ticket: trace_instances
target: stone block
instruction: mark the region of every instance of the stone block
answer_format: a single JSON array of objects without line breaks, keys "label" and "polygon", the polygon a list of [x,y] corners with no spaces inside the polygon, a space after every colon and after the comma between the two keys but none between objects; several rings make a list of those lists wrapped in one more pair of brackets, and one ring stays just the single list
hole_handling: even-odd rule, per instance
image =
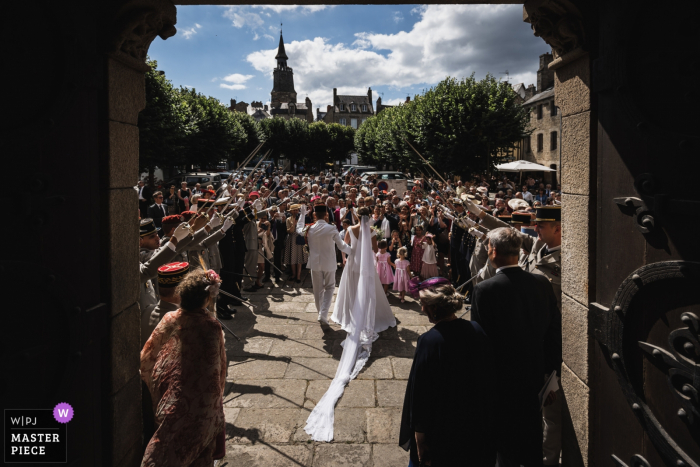
[{"label": "stone block", "polygon": [[[336,407],[334,414],[333,443],[363,443],[365,439],[366,425],[365,408],[346,408]],[[304,408],[299,411],[297,422],[297,430],[294,436],[294,442],[307,442],[311,439],[304,429],[309,415],[311,412],[312,408]]]},{"label": "stone block", "polygon": [[136,185],[139,175],[139,130],[137,126],[119,122],[109,121],[109,188],[131,188]]},{"label": "stone block", "polygon": [[247,357],[264,355],[268,354],[273,344],[273,339],[251,339],[250,340],[244,339],[242,341],[228,340],[226,342],[226,351],[229,358],[240,357]]},{"label": "stone block", "polygon": [[355,445],[341,444],[322,444],[317,446],[312,465],[315,467],[326,467],[330,466],[337,467],[371,467],[371,446],[366,444]]},{"label": "stone block", "polygon": [[401,416],[401,408],[373,408],[366,410],[367,424],[367,441],[370,443],[393,444],[398,444]]},{"label": "stone block", "polygon": [[407,380],[379,380],[376,382],[377,388],[377,399],[379,407],[403,407],[404,398],[407,384]]},{"label": "stone block", "polygon": [[142,440],[143,424],[142,426],[141,381],[140,377],[136,375],[118,392],[111,396],[112,448],[112,465],[119,465],[127,457],[131,455],[134,448],[140,449]]},{"label": "stone block", "polygon": [[269,380],[246,380],[242,382],[226,383],[224,399],[224,406],[232,408],[298,408],[303,406],[307,384],[305,380],[273,379]]},{"label": "stone block", "polygon": [[393,375],[392,367],[390,358],[370,358],[358,375],[356,379],[375,379],[379,380],[392,379]]},{"label": "stone block", "polygon": [[[578,465],[580,461],[587,465],[589,440],[589,426],[590,388],[574,374],[566,365],[562,365],[562,374],[561,381],[567,409],[562,412],[562,446],[568,446],[568,450],[563,448],[563,465]],[[577,460],[582,458],[584,461]]]},{"label": "stone block", "polygon": [[592,147],[591,136],[591,114],[589,110],[581,113],[562,118],[562,145],[561,149],[562,179],[562,191],[566,193],[584,195],[590,195],[590,172],[596,168],[590,165]]},{"label": "stone block", "polygon": [[[137,192],[131,188],[109,190],[109,235],[110,243],[109,248],[111,311],[113,316],[121,312],[130,306],[138,302],[139,290],[138,227]],[[135,206],[129,210],[128,206]]]},{"label": "stone block", "polygon": [[555,104],[561,111],[563,117],[590,110],[590,102],[591,96],[590,85],[591,81],[590,76],[591,71],[590,56],[585,55],[555,70]]},{"label": "stone block", "polygon": [[399,446],[398,445],[398,438],[394,444],[376,444],[372,445],[373,453],[373,467],[404,467],[408,465],[409,461],[409,453]]},{"label": "stone block", "polygon": [[269,354],[273,356],[301,357],[320,358],[330,358],[332,349],[332,345],[335,341],[326,342],[322,340],[313,339],[311,340],[287,340],[283,341],[279,340],[274,340]]},{"label": "stone block", "polygon": [[315,313],[307,313],[302,311],[298,312],[287,313],[288,317],[286,324],[297,325],[309,325],[310,323],[314,323],[318,326],[318,314],[314,312]]},{"label": "stone block", "polygon": [[238,408],[232,408],[224,407],[225,423],[233,425],[235,422],[242,409]]},{"label": "stone block", "polygon": [[337,360],[329,358],[317,358],[293,357],[288,366],[284,377],[290,379],[317,380],[332,379],[335,375],[338,364]]},{"label": "stone block", "polygon": [[427,326],[432,327],[427,316],[418,313],[412,312],[406,312],[404,311],[398,312],[394,310],[394,314],[396,318],[398,324],[405,326]]},{"label": "stone block", "polygon": [[562,317],[563,359],[568,368],[574,373],[586,384],[588,384],[589,359],[591,354],[593,341],[592,333],[589,332],[588,309],[565,295],[562,298]]},{"label": "stone block", "polygon": [[261,323],[255,323],[251,330],[247,333],[246,337],[249,339],[262,338],[267,338],[284,340],[289,339],[303,339],[305,328],[301,326],[290,326],[282,324],[267,324],[270,322],[268,321]]},{"label": "stone block", "polygon": [[413,358],[392,358],[392,365],[395,379],[408,379],[413,362]]},{"label": "stone block", "polygon": [[137,125],[139,112],[145,108],[145,73],[131,68],[116,60],[108,58],[108,119],[113,121]]},{"label": "stone block", "polygon": [[226,465],[226,467],[270,467],[311,466],[313,451],[313,445],[236,445],[231,443],[227,443],[227,454],[222,465]]},{"label": "stone block", "polygon": [[111,369],[111,394],[115,394],[125,386],[134,377],[139,378],[140,356],[141,347],[140,338],[140,309],[138,304],[134,304],[112,318],[110,327]]},{"label": "stone block", "polygon": [[403,323],[387,329],[379,334],[380,339],[389,339],[405,341],[416,341],[421,335],[427,331],[427,326],[419,326],[405,325]]},{"label": "stone block", "polygon": [[285,443],[289,442],[296,429],[296,422],[298,417],[299,409],[289,408],[266,409],[254,408],[242,408],[236,418],[235,422],[226,426],[227,438],[233,444],[254,444],[260,441],[267,443]]},{"label": "stone block", "polygon": [[589,220],[592,216],[589,207],[590,198],[586,196],[563,194],[562,199],[563,208],[562,213],[562,292],[585,306],[588,302],[589,288]]},{"label": "stone block", "polygon": [[407,342],[396,340],[383,340],[379,339],[373,343],[372,350],[372,355],[375,357],[399,357],[412,358],[415,352],[415,348],[418,342],[414,341]]},{"label": "stone block", "polygon": [[[343,394],[335,407],[375,407],[375,396],[374,381],[368,380],[352,380],[346,387]],[[309,382],[308,388],[306,392],[306,398],[316,404],[325,393],[330,385],[330,380],[315,380]]]},{"label": "stone block", "polygon": [[[343,340],[347,335],[347,333],[341,329],[339,325],[338,325],[329,320],[329,326],[322,326],[318,324],[310,324],[305,327],[303,339],[322,339],[326,340],[331,339],[333,340],[338,339]],[[298,329],[299,326],[292,326]]]},{"label": "stone block", "polygon": [[227,379],[233,381],[255,379],[274,379],[283,378],[287,369],[288,364],[286,361],[261,359],[251,359],[243,357],[235,357],[229,362]]}]

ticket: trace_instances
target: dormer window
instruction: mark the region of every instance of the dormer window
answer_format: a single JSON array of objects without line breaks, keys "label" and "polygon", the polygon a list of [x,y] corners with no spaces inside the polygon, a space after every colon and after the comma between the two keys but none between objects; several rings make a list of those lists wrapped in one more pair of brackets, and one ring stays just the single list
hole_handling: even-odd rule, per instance
[{"label": "dormer window", "polygon": [[364,104],[362,106],[362,111],[365,112],[367,111],[367,106],[368,105]]},{"label": "dormer window", "polygon": [[340,110],[343,111],[345,110],[345,106],[342,102],[340,105]]},{"label": "dormer window", "polygon": [[352,112],[356,111],[356,106],[355,104],[351,104],[351,111],[354,111]]}]

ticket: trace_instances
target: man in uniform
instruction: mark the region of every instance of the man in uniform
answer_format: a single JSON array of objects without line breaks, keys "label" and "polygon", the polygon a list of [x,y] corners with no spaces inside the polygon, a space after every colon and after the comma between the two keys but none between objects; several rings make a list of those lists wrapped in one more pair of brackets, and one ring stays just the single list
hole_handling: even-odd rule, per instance
[{"label": "man in uniform", "polygon": [[[222,261],[221,274],[220,274],[222,281],[221,290],[222,290],[242,300],[248,300],[241,295],[242,287],[242,281],[246,249],[245,238],[243,232],[243,228],[250,223],[255,224],[255,215],[252,208],[249,206],[244,209],[239,211],[240,207],[243,206],[243,198],[237,203],[232,204],[232,209],[236,211],[236,219],[231,228],[228,235],[220,242],[219,247]],[[220,307],[217,309],[220,311],[222,307],[229,313],[235,312],[234,306],[242,303],[222,294],[219,298]]]},{"label": "man in uniform", "polygon": [[[258,251],[258,235],[256,222],[252,222],[244,224],[243,229],[244,241],[246,249],[245,254],[245,266],[246,274],[250,275],[251,285],[243,290],[250,292],[258,290],[254,277],[257,277]],[[254,213],[262,209],[262,205],[257,192],[252,192],[249,196]],[[257,219],[256,214],[253,219]]]},{"label": "man in uniform", "polygon": [[450,245],[450,260],[452,276],[452,283],[458,285],[460,280],[467,280],[469,272],[465,253],[462,248],[467,226],[463,220],[465,213],[464,207],[461,199],[455,197],[450,206],[454,211],[454,215],[445,212],[445,216],[452,221],[449,235]]},{"label": "man in uniform", "polygon": [[159,298],[157,303],[149,315],[143,315],[141,325],[141,341],[143,347],[151,335],[151,334],[165,314],[178,309],[180,304],[180,297],[175,293],[175,289],[180,282],[189,271],[189,264],[186,262],[172,262],[159,267],[157,271],[158,278]]}]

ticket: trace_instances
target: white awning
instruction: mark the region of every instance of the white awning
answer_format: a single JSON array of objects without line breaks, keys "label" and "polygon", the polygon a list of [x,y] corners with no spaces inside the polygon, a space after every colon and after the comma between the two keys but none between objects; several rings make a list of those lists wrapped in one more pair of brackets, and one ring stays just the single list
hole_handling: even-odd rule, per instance
[{"label": "white awning", "polygon": [[496,169],[500,171],[509,172],[518,172],[541,171],[555,171],[555,170],[540,164],[522,160],[518,160],[520,161],[515,161],[498,165],[496,165]]}]

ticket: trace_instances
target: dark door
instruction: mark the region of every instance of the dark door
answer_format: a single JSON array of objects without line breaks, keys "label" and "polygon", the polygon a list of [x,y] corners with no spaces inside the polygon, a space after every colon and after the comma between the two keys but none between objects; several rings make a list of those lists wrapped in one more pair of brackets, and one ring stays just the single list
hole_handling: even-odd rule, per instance
[{"label": "dark door", "polygon": [[698,130],[694,122],[696,110],[689,59],[697,64],[700,54],[692,23],[694,17],[671,8],[646,9],[631,2],[600,2],[600,30],[599,53],[593,68],[593,88],[598,108],[597,175],[596,303],[591,306],[596,337],[591,376],[591,415],[590,465],[697,466],[700,461],[698,404],[700,349],[698,330],[700,323],[700,270],[697,227],[700,211],[697,164]]}]

